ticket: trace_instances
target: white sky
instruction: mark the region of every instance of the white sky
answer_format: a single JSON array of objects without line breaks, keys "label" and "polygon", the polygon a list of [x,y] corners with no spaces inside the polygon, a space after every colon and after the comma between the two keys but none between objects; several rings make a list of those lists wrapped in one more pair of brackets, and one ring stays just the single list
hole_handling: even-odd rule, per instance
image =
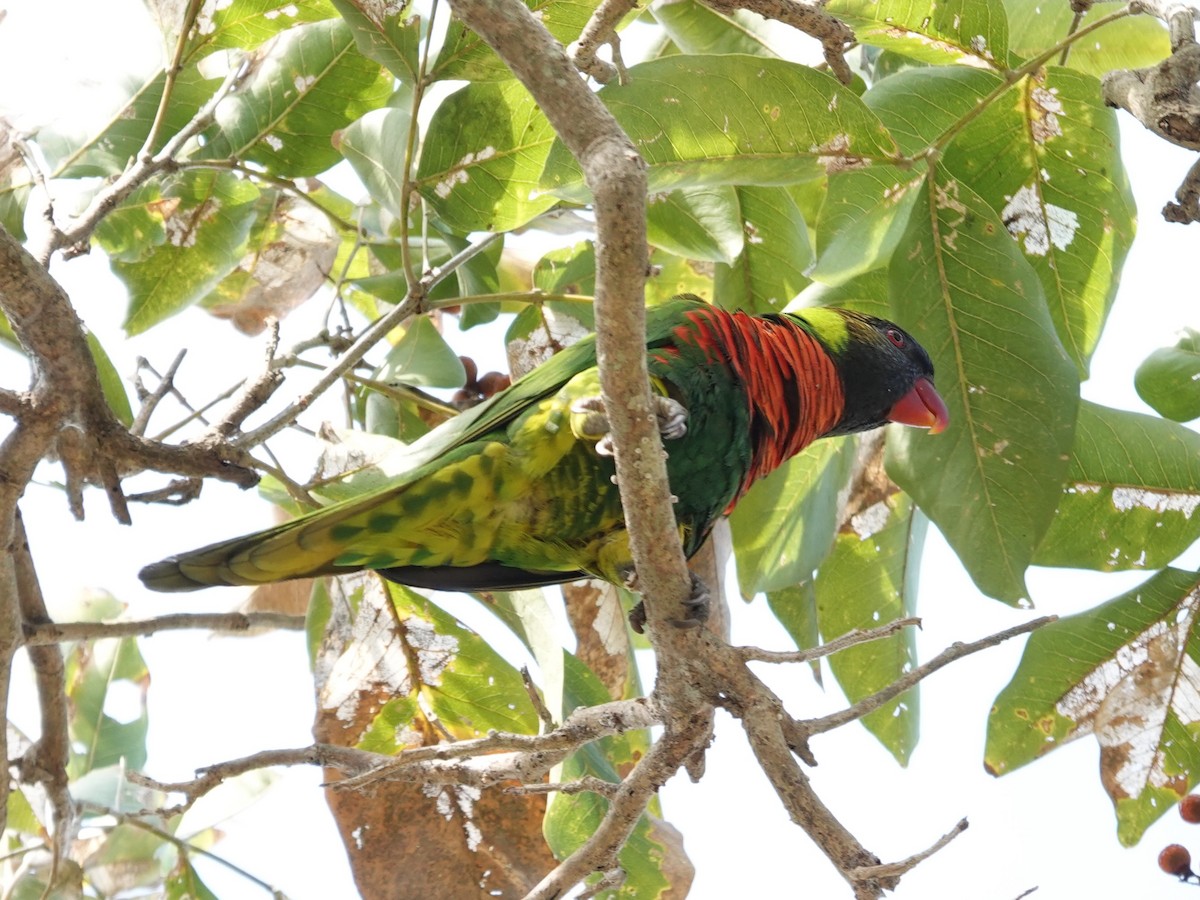
[{"label": "white sky", "polygon": [[[1014,670],[1022,647],[1017,641],[957,663],[926,681],[922,688],[922,741],[904,771],[856,724],[813,741],[820,766],[810,773],[819,794],[866,846],[888,861],[919,851],[967,815],[972,827],[950,847],[906,876],[894,896],[901,900],[1012,899],[1036,884],[1040,898],[1187,897],[1154,863],[1160,847],[1178,840],[1200,853],[1200,834],[1169,813],[1134,850],[1119,847],[1110,803],[1100,788],[1095,741],[1083,739],[999,781],[982,772],[982,755],[988,706]],[[172,633],[140,642],[152,674],[149,775],[166,780],[186,778],[198,766],[268,748],[308,744],[313,713],[310,678],[301,634],[277,634],[254,639],[210,638],[201,633]],[[89,492],[86,523],[72,522],[60,491],[34,486],[22,504],[35,557],[52,611],[68,609],[83,590],[107,590],[129,604],[131,616],[232,609],[244,592],[220,589],[177,598],[148,594],[135,579],[139,566],[175,551],[269,522],[268,509],[252,494],[210,482],[201,501],[184,508],[135,508],[133,529],[114,525],[98,492]],[[737,895],[848,898],[845,884],[799,829],[791,825],[747,750],[737,725],[724,715],[700,785],[679,776],[661,792],[666,817],[685,833],[685,846],[699,873],[691,898],[709,900]],[[1122,291],[1084,391],[1089,400],[1145,411],[1132,388],[1132,370],[1151,350],[1170,342],[1181,325],[1199,326],[1196,256],[1200,227],[1167,226],[1158,215],[1193,156],[1166,146],[1122,115],[1123,139],[1139,209],[1140,232],[1125,268]],[[0,109],[22,110],[22,125],[52,120],[57,110],[99,109],[94,93],[72,86],[82,76],[104,92],[115,58],[130,66],[156,59],[156,35],[134,0],[108,2],[16,0],[0,27]],[[354,896],[354,888],[314,770],[293,770],[262,801],[221,826],[228,835],[215,850],[299,899]],[[123,292],[99,254],[53,268],[86,320],[126,374],[139,354],[164,369],[180,345],[192,347],[180,381],[196,397],[209,371],[249,372],[261,357],[261,344],[196,311],[122,346]],[[917,641],[924,660],[954,641],[977,638],[1030,617],[980,596],[932,528],[919,610],[926,624]],[[1038,612],[1077,612],[1133,586],[1142,576],[1034,571],[1028,580]],[[803,667],[762,668],[794,714],[819,715],[845,704],[831,680],[822,694]],[[734,640],[774,648],[791,646],[764,603],[734,608]],[[259,888],[200,861],[201,874],[222,899],[265,897]],[[321,310],[315,304],[285,322],[284,346],[309,335]],[[16,389],[25,385],[25,365],[11,353],[0,358],[0,384]],[[29,732],[36,728],[32,688],[13,697],[13,716]],[[492,635],[491,617],[466,599],[451,609],[462,620]],[[290,380],[280,398],[302,390]]]}]

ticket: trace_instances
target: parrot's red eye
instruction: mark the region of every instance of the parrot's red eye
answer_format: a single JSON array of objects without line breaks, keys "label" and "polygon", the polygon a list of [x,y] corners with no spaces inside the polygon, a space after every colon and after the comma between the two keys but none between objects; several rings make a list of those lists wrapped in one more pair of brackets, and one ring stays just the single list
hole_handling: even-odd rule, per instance
[{"label": "parrot's red eye", "polygon": [[895,328],[889,328],[886,332],[886,336],[894,346],[901,349],[905,348],[906,344],[904,335]]}]

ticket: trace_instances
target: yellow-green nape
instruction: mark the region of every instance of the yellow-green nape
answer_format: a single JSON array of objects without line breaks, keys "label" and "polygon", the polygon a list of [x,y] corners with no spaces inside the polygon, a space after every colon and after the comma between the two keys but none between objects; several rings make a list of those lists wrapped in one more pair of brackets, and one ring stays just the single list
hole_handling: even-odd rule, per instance
[{"label": "yellow-green nape", "polygon": [[822,307],[812,307],[794,311],[793,314],[805,321],[811,328],[813,333],[822,341],[829,350],[837,353],[845,350],[850,340],[850,331],[846,317],[841,311]]}]

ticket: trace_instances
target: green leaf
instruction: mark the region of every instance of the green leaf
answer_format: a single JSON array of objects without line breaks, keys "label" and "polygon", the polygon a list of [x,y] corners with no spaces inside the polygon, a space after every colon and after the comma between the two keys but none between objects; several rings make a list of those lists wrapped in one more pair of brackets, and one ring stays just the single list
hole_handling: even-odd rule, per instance
[{"label": "green leaf", "polygon": [[359,52],[383,65],[395,76],[411,87],[418,79],[420,43],[423,30],[421,17],[412,12],[412,7],[406,2],[396,8],[363,0],[332,0],[333,5],[341,15],[353,33]]},{"label": "green leaf", "polygon": [[96,367],[103,394],[110,408],[119,421],[128,427],[133,421],[133,414],[125,388],[120,376],[97,337],[91,331],[85,335],[89,350]]},{"label": "green leaf", "polygon": [[[67,158],[53,162],[58,176],[66,178],[80,178],[92,176],[107,178],[123,172],[135,155],[141,151],[158,110],[165,82],[165,74],[160,71],[139,87],[100,133],[80,141],[59,130],[58,139],[72,150]],[[182,128],[188,124],[221,83],[221,79],[204,76],[195,65],[185,67],[178,73],[158,137],[150,152],[157,152]],[[55,123],[61,128],[69,127],[64,123]]]},{"label": "green leaf", "polygon": [[[509,80],[514,77],[511,72],[480,37],[454,16],[450,22],[441,50],[429,73],[431,80],[458,79],[476,82]],[[577,39],[593,13],[597,3],[581,0],[524,0],[525,4],[552,35],[565,46]]]},{"label": "green leaf", "polygon": [[[544,822],[544,832],[547,843],[557,857],[564,858],[585,842],[594,832],[607,810],[607,800],[593,793],[570,794],[558,793],[551,798]],[[592,742],[569,757],[562,766],[562,779],[569,780],[590,776],[614,783],[646,753],[649,747],[649,737],[646,731],[631,731]],[[661,865],[664,855],[663,845],[655,839],[649,816],[644,813],[619,855],[620,864],[627,874],[626,882],[614,896],[631,898],[660,897],[670,887]],[[569,709],[600,704],[611,700],[607,690],[595,675],[573,655],[565,654],[565,695]]]},{"label": "green leaf", "polygon": [[217,897],[200,878],[186,857],[181,857],[176,867],[166,878],[163,886],[165,900],[217,900]]},{"label": "green leaf", "polygon": [[410,122],[410,112],[400,107],[390,106],[370,111],[333,136],[333,145],[346,159],[362,181],[372,199],[397,218],[403,218],[408,214],[403,205],[402,184],[405,148],[408,141]]},{"label": "green leaf", "polygon": [[402,337],[389,352],[383,366],[373,377],[377,380],[414,386],[456,388],[464,385],[466,374],[462,362],[427,316],[418,316],[413,319]]},{"label": "green leaf", "polygon": [[815,282],[809,285],[789,307],[789,311],[811,306],[828,306],[848,308],[881,318],[890,318],[893,314],[889,299],[888,272],[880,268],[863,273],[835,286]]},{"label": "green leaf", "polygon": [[[812,579],[802,583],[774,591],[769,591],[766,595],[769,606],[776,619],[782,624],[799,649],[808,649],[817,646],[820,642],[814,583]],[[809,664],[816,683],[823,684],[820,662],[818,658]]]},{"label": "green leaf", "polygon": [[[815,582],[816,610],[822,637],[827,642],[854,629],[868,630],[915,613],[919,564],[927,522],[907,496],[898,493],[855,514],[838,534],[832,551],[821,565]],[[852,704],[890,685],[917,665],[915,629],[909,628],[887,638],[847,648],[829,657],[830,669]],[[863,718],[861,723],[889,750],[900,765],[906,766],[919,736],[919,693],[915,686]]]},{"label": "green leaf", "polygon": [[[73,749],[69,770],[73,780],[93,770],[120,764],[139,770],[145,765],[148,722],[146,695],[149,684],[149,673],[134,637],[77,643],[67,655],[65,676],[66,694],[70,704],[69,728]],[[84,621],[97,621],[116,615],[123,607],[106,594],[95,598],[90,610],[81,612],[78,617]]]},{"label": "green leaf", "polygon": [[1200,416],[1200,332],[1188,328],[1183,331],[1174,347],[1157,349],[1137,368],[1134,381],[1139,396],[1162,416],[1178,422],[1187,422]]},{"label": "green leaf", "polygon": [[970,188],[937,169],[934,182],[923,187],[907,231],[892,258],[890,280],[894,319],[910,325],[933,359],[951,423],[944,435],[932,436],[921,430],[897,428],[888,441],[888,473],[939,527],[982,592],[1013,604],[1026,596],[1024,573],[1053,515],[1071,450],[1078,403],[1077,371],[1055,335],[1039,280],[992,210]]},{"label": "green leaf", "polygon": [[[1112,70],[1141,68],[1155,65],[1170,55],[1170,49],[1167,31],[1158,19],[1142,14],[1116,20],[1071,45],[1066,65],[1099,78]],[[1041,0],[1004,0],[1010,24],[1010,49],[1021,57],[1031,58],[1054,46],[1066,36],[1072,28],[1074,13],[1069,3],[1046,3]],[[1094,17],[1106,12],[1103,8],[1092,8],[1089,16]],[[1082,24],[1087,26],[1090,17],[1084,17]]]},{"label": "green leaf", "polygon": [[217,50],[235,48],[246,49],[257,48],[282,32],[302,23],[332,19],[336,14],[330,3],[323,0],[233,0],[227,3],[206,4],[190,37],[185,57],[189,61],[195,61]]},{"label": "green leaf", "polygon": [[1122,266],[1134,236],[1134,204],[1121,159],[1115,111],[1104,107],[1096,78],[1054,66],[1045,70],[1040,78],[1026,78],[972,121],[946,149],[943,159],[946,169],[973,189],[996,211],[1041,280],[1056,331],[1083,378],[1114,300]]},{"label": "green leaf", "polygon": [[595,291],[595,245],[590,239],[567,247],[553,250],[545,254],[534,266],[531,279],[534,288],[546,293],[564,293],[589,294]]},{"label": "green leaf", "polygon": [[864,170],[841,173],[831,178],[827,200],[822,207],[817,229],[825,244],[816,263],[808,273],[814,280],[836,286],[888,262],[905,229],[923,180],[892,166],[875,165]]},{"label": "green leaf", "polygon": [[1200,688],[1200,640],[1197,635],[1200,589],[1197,573],[1168,568],[1137,588],[1086,612],[1061,619],[1033,633],[1015,674],[995,700],[988,724],[985,766],[994,775],[1004,775],[1076,738],[1094,733],[1100,745],[1100,780],[1114,802],[1120,841],[1127,846],[1137,842],[1146,828],[1200,781],[1200,720],[1195,699]]},{"label": "green leaf", "polygon": [[290,178],[317,175],[340,160],[340,154],[332,144],[333,134],[370,110],[382,105],[392,93],[392,78],[378,63],[359,54],[349,27],[341,19],[298,26],[281,35],[268,54],[257,61],[245,85],[217,107],[216,125],[207,132],[208,142],[195,156],[200,159],[235,159],[253,161],[273,174]]},{"label": "green leaf", "polygon": [[730,518],[740,588],[744,597],[750,598],[760,591],[775,591],[808,581],[829,551],[837,528],[838,496],[849,477],[854,455],[855,441],[838,438],[819,441],[756,484],[738,504]]},{"label": "green leaf", "polygon": [[129,290],[130,302],[124,326],[130,336],[141,332],[202,299],[235,268],[244,255],[246,242],[257,215],[258,188],[226,171],[188,170],[162,184],[150,183],[102,221],[95,234],[96,242],[109,254],[113,271]]},{"label": "green leaf", "polygon": [[743,250],[743,240],[737,193],[731,186],[708,188],[687,188],[651,196],[647,208],[647,234],[650,243],[684,258],[731,264]]},{"label": "green leaf", "polygon": [[721,306],[728,309],[737,308],[759,313],[777,312],[789,303],[810,281],[804,273],[812,258],[812,250],[804,218],[793,198],[786,192],[775,189],[739,187],[736,191],[744,240],[741,253],[731,266],[718,265],[715,272],[715,292]]},{"label": "green leaf", "polygon": [[1008,20],[1002,0],[940,0],[935,4],[912,3],[907,0],[831,0],[824,10],[851,25],[859,42],[895,51],[935,65],[946,65],[963,62],[990,67],[1007,64],[1008,42]]},{"label": "green leaf", "polygon": [[767,57],[777,57],[782,55],[772,47],[770,21],[761,16],[742,9],[735,10],[731,15],[725,15],[695,0],[677,0],[677,2],[652,4],[648,9],[676,46],[685,54],[746,54]]},{"label": "green leaf", "polygon": [[712,266],[673,255],[659,248],[651,248],[650,264],[655,274],[647,280],[645,288],[646,301],[648,305],[657,305],[684,293],[692,294],[713,303],[714,295]]},{"label": "green leaf", "polygon": [[1159,568],[1168,564],[1200,537],[1200,435],[1171,421],[1083,402],[1080,407],[1074,447],[1057,512],[1034,558],[1036,564],[1105,570]]},{"label": "green leaf", "polygon": [[508,231],[523,225],[555,204],[554,197],[538,193],[538,181],[554,138],[553,130],[528,91],[517,81],[471,84],[449,96],[437,109],[429,126],[414,184],[449,228],[462,233],[474,231]]},{"label": "green leaf", "polygon": [[520,673],[494,651],[485,640],[457,622],[425,597],[400,585],[386,583],[387,591],[404,627],[403,634],[395,637],[405,640],[420,659],[419,688],[439,721],[455,733],[485,733],[489,728],[531,734],[538,732],[539,720],[526,692]]},{"label": "green leaf", "polygon": [[[882,160],[894,157],[897,148],[884,128],[854,93],[829,76],[808,67],[779,60],[740,55],[674,56],[643,63],[630,69],[631,83],[605,87],[598,93],[647,162],[650,192],[680,188],[734,184],[767,186],[796,183],[865,159]],[[543,188],[572,201],[588,197],[580,170],[561,141],[554,143],[542,179]]]}]

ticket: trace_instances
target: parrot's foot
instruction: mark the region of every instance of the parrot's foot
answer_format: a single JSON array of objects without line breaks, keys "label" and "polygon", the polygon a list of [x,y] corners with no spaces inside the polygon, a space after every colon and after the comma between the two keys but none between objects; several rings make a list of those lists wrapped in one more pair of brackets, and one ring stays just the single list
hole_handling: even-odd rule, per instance
[{"label": "parrot's foot", "polygon": [[[672,626],[680,628],[693,628],[701,626],[706,622],[710,614],[711,594],[706,584],[696,573],[691,572],[691,594],[683,603],[686,613],[685,619],[669,620]],[[646,621],[644,601],[639,601],[631,611],[629,617],[630,624],[637,633],[643,634]]]},{"label": "parrot's foot", "polygon": [[[601,396],[592,395],[578,399],[571,405],[571,412],[576,418],[572,423],[572,429],[578,437],[596,440],[596,452],[603,456],[613,456],[613,447],[607,414]],[[673,440],[683,437],[687,431],[688,410],[672,398],[655,394],[653,398],[655,414],[660,435],[665,440]]]}]

